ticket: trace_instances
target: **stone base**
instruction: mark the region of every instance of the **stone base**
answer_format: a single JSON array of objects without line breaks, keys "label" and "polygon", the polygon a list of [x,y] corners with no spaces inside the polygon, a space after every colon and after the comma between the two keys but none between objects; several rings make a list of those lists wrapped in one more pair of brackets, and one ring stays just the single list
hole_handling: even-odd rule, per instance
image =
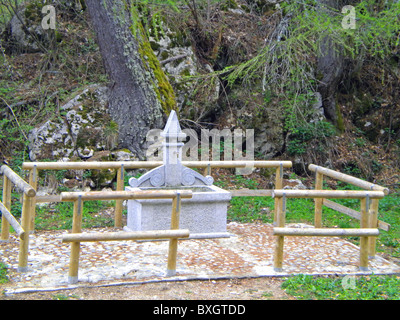
[{"label": "stone base", "polygon": [[68,279],[68,283],[70,284],[74,284],[78,283],[78,276],[69,276]]},{"label": "stone base", "polygon": [[[230,192],[226,191],[215,186],[193,187],[193,197],[190,199],[182,199],[179,229],[189,229],[190,233],[190,239],[230,237],[227,231],[227,209],[231,196]],[[166,230],[170,229],[171,223],[172,199],[156,199],[154,200],[128,200],[128,205],[127,228],[133,231],[162,230]],[[126,190],[133,191],[139,189],[127,187]],[[138,190],[150,190],[142,188]],[[184,189],[192,190],[189,187]]]}]

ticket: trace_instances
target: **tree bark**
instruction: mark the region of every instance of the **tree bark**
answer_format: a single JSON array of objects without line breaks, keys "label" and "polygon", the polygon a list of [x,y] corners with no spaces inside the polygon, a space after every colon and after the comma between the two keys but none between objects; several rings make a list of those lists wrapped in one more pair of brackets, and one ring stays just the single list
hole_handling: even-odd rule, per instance
[{"label": "tree bark", "polygon": [[[336,98],[337,87],[342,77],[344,68],[343,58],[338,49],[329,36],[327,36],[322,40],[321,47],[321,52],[317,62],[317,72],[320,83],[318,89],[321,95],[324,112],[327,119],[331,121],[336,125],[338,124],[338,116]],[[319,10],[326,13],[330,9],[339,9],[341,2],[340,0],[319,0],[320,5]]]},{"label": "tree bark", "polygon": [[[139,23],[134,23],[136,17],[132,17],[132,11],[125,2],[112,0],[86,0],[87,9],[91,18],[92,24],[97,36],[97,40],[108,77],[110,81],[109,111],[112,118],[119,126],[119,147],[129,149],[142,159],[146,145],[146,135],[149,130],[155,128],[161,128],[163,123],[163,114],[174,107],[174,96],[173,91],[155,56]],[[163,102],[168,101],[169,105]]]},{"label": "tree bark", "polygon": [[329,37],[326,37],[321,45],[322,54],[318,57],[317,70],[320,80],[320,82],[318,90],[321,94],[324,113],[327,119],[331,121],[336,125],[338,121],[338,114],[336,98],[337,87],[342,78],[344,67],[343,58],[337,50]]}]

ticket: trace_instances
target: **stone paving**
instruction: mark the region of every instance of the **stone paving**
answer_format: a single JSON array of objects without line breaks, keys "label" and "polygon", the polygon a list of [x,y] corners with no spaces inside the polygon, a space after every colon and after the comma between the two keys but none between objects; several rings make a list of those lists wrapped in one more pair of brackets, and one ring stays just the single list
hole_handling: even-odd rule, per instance
[{"label": "stone paving", "polygon": [[[179,280],[232,278],[239,277],[281,276],[297,274],[363,274],[367,273],[382,274],[400,273],[400,266],[390,262],[378,256],[369,260],[370,272],[360,272],[358,268],[359,248],[345,239],[336,237],[285,237],[283,272],[279,273],[273,271],[273,254],[275,238],[272,234],[273,227],[268,224],[250,224],[228,223],[228,231],[232,236],[228,238],[185,240],[180,241],[178,247],[177,274],[173,277],[166,277],[168,246],[168,241],[122,241],[81,243],[81,251],[79,269],[79,282],[73,286],[68,284],[68,271],[70,244],[61,242],[61,236],[68,231],[39,231],[31,235],[28,268],[28,273],[17,273],[18,257],[18,241],[13,235],[8,243],[0,243],[1,260],[11,267],[9,273],[10,281],[4,288],[6,293],[13,293],[39,290],[69,288],[90,285],[110,285],[159,281],[175,281]],[[98,232],[117,231],[111,228],[83,230],[83,232]],[[294,227],[311,227],[298,224]]]}]

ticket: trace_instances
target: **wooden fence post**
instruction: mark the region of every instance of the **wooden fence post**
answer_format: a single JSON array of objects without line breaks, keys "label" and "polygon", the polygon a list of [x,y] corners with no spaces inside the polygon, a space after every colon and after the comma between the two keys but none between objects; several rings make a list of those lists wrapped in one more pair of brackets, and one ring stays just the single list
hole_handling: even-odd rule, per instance
[{"label": "wooden fence post", "polygon": [[[168,262],[167,269],[167,276],[174,276],[176,273],[177,248],[178,244],[178,238],[174,238],[169,240]],[[172,203],[171,226],[171,230],[174,230],[179,229],[179,222],[181,207],[181,196],[179,192],[178,191],[177,196],[173,198]]]},{"label": "wooden fence post", "polygon": [[[368,271],[368,237],[360,237],[360,270],[363,271]],[[369,220],[368,222],[369,204],[370,199],[368,195],[367,197],[361,199],[361,206],[360,210],[361,214],[360,224],[360,228],[368,228]]]},{"label": "wooden fence post", "polygon": [[[378,220],[379,200],[377,199],[373,199],[372,198],[370,207],[369,224],[368,228],[377,228],[378,226]],[[376,241],[377,237],[369,237],[368,242],[368,252],[369,258],[374,258],[376,254]]]},{"label": "wooden fence post", "polygon": [[[71,284],[77,283],[78,281],[79,259],[80,251],[80,242],[72,242],[71,245],[70,260],[69,271],[69,275],[68,282]],[[73,220],[72,233],[81,233],[82,217],[82,209],[83,205],[82,196],[79,196],[77,200],[74,201]]]},{"label": "wooden fence post", "polygon": [[20,240],[19,249],[19,253],[18,272],[25,272],[29,270],[27,266],[28,262],[29,240],[29,235],[31,219],[31,213],[30,213],[32,206],[32,198],[28,196],[24,192],[23,196],[23,200],[21,224],[22,227],[25,232],[24,238]]},{"label": "wooden fence post", "polygon": [[[276,169],[275,185],[274,189],[278,190],[283,188],[283,167],[282,162]],[[281,204],[282,198],[280,197],[276,197],[274,203],[275,201],[275,207],[274,222],[274,226],[277,226],[277,222],[278,216],[279,214],[277,208],[282,205]]]},{"label": "wooden fence post", "polygon": [[[314,198],[315,206],[315,211],[314,222],[315,228],[321,228],[322,226],[322,211],[323,199],[317,198],[315,200]],[[323,174],[317,170],[316,171],[316,175],[315,190],[322,190],[323,188]]]},{"label": "wooden fence post", "polygon": [[[278,272],[282,272],[283,261],[284,241],[284,236],[282,235],[278,235],[276,240],[274,256],[274,271]],[[276,208],[276,217],[277,227],[282,227],[282,229],[285,225],[286,203],[286,198],[284,193],[283,197],[280,197],[280,201],[276,202],[279,204]]]},{"label": "wooden fence post", "polygon": [[[11,198],[12,184],[10,180],[8,179],[6,175],[3,175],[3,196],[2,201],[7,210],[11,211]],[[9,239],[9,231],[10,225],[8,221],[5,216],[6,215],[2,215],[1,241],[8,241]]]},{"label": "wooden fence post", "polygon": [[206,167],[204,169],[203,174],[204,176],[211,175],[212,171],[211,170],[211,165],[209,162]]},{"label": "wooden fence post", "polygon": [[[115,218],[114,224],[116,228],[122,228],[122,218],[123,204],[123,200],[116,200],[115,209],[115,215],[114,220]],[[122,163],[121,166],[117,171],[117,181],[116,190],[119,191],[123,191],[124,187],[124,166]]]},{"label": "wooden fence post", "polygon": [[[30,220],[30,228],[31,232],[34,232],[35,228],[36,205],[36,195],[31,199]],[[38,172],[37,167],[35,164],[33,168],[29,172],[29,184],[36,192],[37,190]]]}]

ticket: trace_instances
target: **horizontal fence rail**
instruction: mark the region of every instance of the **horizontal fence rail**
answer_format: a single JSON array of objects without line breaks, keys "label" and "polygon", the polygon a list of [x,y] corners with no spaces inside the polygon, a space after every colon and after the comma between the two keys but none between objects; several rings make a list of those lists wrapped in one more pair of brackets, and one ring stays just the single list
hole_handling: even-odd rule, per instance
[{"label": "horizontal fence rail", "polygon": [[274,235],[291,236],[321,236],[325,237],[332,236],[338,236],[336,237],[343,236],[351,237],[370,236],[379,236],[379,230],[371,228],[357,229],[347,228],[349,229],[337,228],[274,228],[273,233]]},{"label": "horizontal fence rail", "polygon": [[177,197],[179,193],[181,198],[192,198],[192,190],[173,191],[175,190],[139,190],[137,191],[110,191],[76,192],[62,192],[61,197],[62,201],[75,201],[80,198],[83,200],[117,200],[140,199],[171,199]]},{"label": "horizontal fence rail", "polygon": [[178,230],[159,230],[149,231],[127,232],[120,232],[98,233],[67,234],[62,237],[62,242],[86,242],[109,241],[136,240],[162,240],[174,238],[189,238],[189,229],[180,229]]},{"label": "horizontal fence rail", "polygon": [[[154,168],[163,165],[163,161],[132,161],[110,162],[94,162],[89,161],[85,162],[24,162],[22,168],[28,170],[36,168],[42,170],[54,170],[77,169],[118,169],[122,166],[126,169],[139,169]],[[265,168],[270,168],[279,167],[281,164],[284,168],[288,168],[292,167],[292,161],[248,161],[236,160],[234,161],[182,161],[182,165],[191,168],[205,168],[209,167],[214,168],[242,168],[246,167]]]},{"label": "horizontal fence rail", "polygon": [[331,190],[274,190],[272,194],[274,198],[275,197],[300,198],[325,198],[348,199],[359,199],[368,197],[371,199],[381,199],[385,196],[384,192],[380,191],[365,191]]},{"label": "horizontal fence rail", "polygon": [[271,189],[240,189],[236,190],[226,190],[230,192],[232,197],[259,197],[272,196],[273,192],[273,190]]},{"label": "horizontal fence rail", "polygon": [[335,171],[330,169],[312,164],[311,163],[308,167],[310,171],[315,172],[334,179],[354,185],[367,190],[383,191],[385,195],[389,194],[389,189],[366,181],[352,176]]},{"label": "horizontal fence rail", "polygon": [[7,177],[15,186],[29,197],[33,197],[37,194],[36,193],[35,189],[14,172],[12,169],[5,165],[4,165],[0,167],[0,174],[7,176]]}]

